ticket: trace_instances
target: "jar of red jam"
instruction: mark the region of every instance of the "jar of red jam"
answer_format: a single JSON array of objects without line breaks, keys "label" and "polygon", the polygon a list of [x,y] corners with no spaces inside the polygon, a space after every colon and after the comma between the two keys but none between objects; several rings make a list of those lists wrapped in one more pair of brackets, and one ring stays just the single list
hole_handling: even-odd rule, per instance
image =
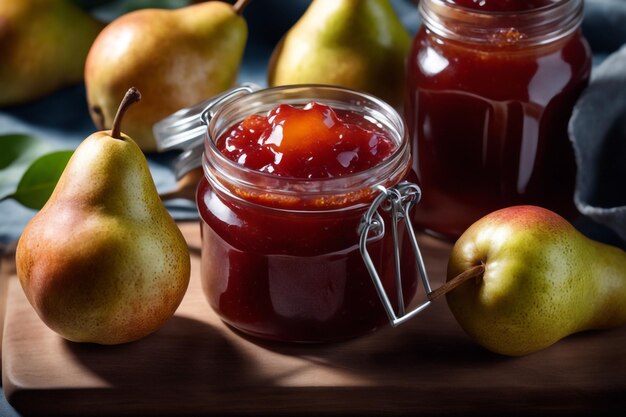
[{"label": "jar of red jam", "polygon": [[476,220],[495,209],[518,204],[533,204],[547,207],[567,217],[574,215],[573,194],[575,175],[575,161],[566,129],[574,103],[588,82],[591,65],[589,48],[580,31],[583,0],[421,0],[419,8],[423,24],[415,37],[408,64],[408,85],[405,111],[413,152],[413,167],[424,196],[415,213],[416,226],[454,239]]},{"label": "jar of red jam", "polygon": [[[389,105],[369,95],[340,88],[317,86],[292,86],[260,90],[227,100],[203,116],[208,127],[204,145],[203,167],[204,175],[197,189],[197,204],[201,219],[202,244],[201,273],[204,292],[212,308],[229,325],[247,334],[267,339],[296,342],[320,342],[340,340],[370,332],[389,321],[359,248],[364,216],[380,192],[403,181],[410,170],[410,148],[402,119]],[[367,238],[368,254],[387,292],[397,293],[393,238],[372,232]],[[397,241],[401,258],[412,259],[400,265],[402,296],[400,300],[392,300],[393,308],[409,304],[417,288],[417,273],[406,231],[400,227]],[[331,128],[337,135],[337,141],[329,146],[325,138]]]}]

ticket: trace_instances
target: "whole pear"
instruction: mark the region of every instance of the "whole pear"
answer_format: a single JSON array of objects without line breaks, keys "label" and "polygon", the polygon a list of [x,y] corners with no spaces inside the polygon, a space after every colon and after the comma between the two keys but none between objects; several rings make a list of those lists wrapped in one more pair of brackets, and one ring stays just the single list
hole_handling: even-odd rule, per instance
[{"label": "whole pear", "polygon": [[157,330],[174,314],[186,291],[190,275],[190,259],[187,245],[180,231],[160,200],[145,157],[133,140],[118,130],[126,105],[139,97],[135,89],[131,91],[120,107],[120,112],[113,130],[94,133],[82,142],[73,154],[47,203],[27,225],[18,243],[16,255],[17,273],[26,296],[43,322],[63,337],[71,341],[116,344],[137,340]]},{"label": "whole pear", "polygon": [[276,47],[271,58],[268,71],[268,85],[273,86],[295,84],[328,84],[346,87],[368,92],[385,100],[394,106],[401,105],[405,83],[405,64],[411,41],[410,35],[402,24],[388,0],[313,0],[309,7],[298,21],[285,35]]},{"label": "whole pear", "polygon": [[477,265],[485,265],[483,277],[467,281],[446,295],[449,307],[462,328],[478,343],[490,350],[504,355],[519,356],[539,351],[574,333],[594,329],[604,329],[626,324],[626,253],[618,248],[588,239],[563,218],[551,211],[535,206],[516,206],[496,211],[482,218],[468,228],[455,244],[450,256],[447,275],[449,279]]},{"label": "whole pear", "polygon": [[128,85],[134,85],[143,93],[143,105],[127,117],[124,130],[133,138],[143,151],[153,151],[157,148],[152,132],[152,124],[182,108],[191,106],[231,87],[236,80],[247,37],[247,24],[240,14],[242,9],[221,1],[210,1],[173,10],[155,9],[143,9],[123,15],[109,24],[96,39],[88,55],[85,70],[85,81],[89,108],[93,121],[99,129],[110,129],[116,112],[119,97],[123,95]]},{"label": "whole pear", "polygon": [[37,99],[62,87],[82,82],[86,57],[92,43],[104,25],[93,18],[68,0],[2,0],[0,4],[0,106],[4,106],[21,104]]}]

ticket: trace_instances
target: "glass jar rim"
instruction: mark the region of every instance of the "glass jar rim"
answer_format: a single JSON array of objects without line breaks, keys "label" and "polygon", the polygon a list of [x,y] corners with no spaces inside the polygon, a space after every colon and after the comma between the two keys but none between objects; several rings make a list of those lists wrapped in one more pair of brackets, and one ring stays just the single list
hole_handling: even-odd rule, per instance
[{"label": "glass jar rim", "polygon": [[[254,203],[279,209],[305,208],[299,211],[329,211],[368,204],[379,186],[395,185],[407,173],[410,157],[407,129],[402,118],[394,108],[383,100],[364,92],[337,86],[310,84],[266,88],[228,100],[213,113],[208,124],[204,142],[203,169],[206,178],[213,186],[249,203]],[[391,155],[375,166],[363,171],[337,177],[314,179],[280,176],[248,168],[224,156],[216,146],[217,139],[229,128],[249,115],[262,113],[280,104],[304,105],[311,101],[318,101],[336,108],[351,110],[371,116],[389,132],[397,146]]]},{"label": "glass jar rim", "polygon": [[532,9],[523,10],[514,12],[502,11],[490,11],[479,9],[473,9],[444,0],[422,0],[419,4],[419,14],[424,25],[436,34],[444,38],[471,43],[495,46],[531,46],[547,44],[569,36],[579,28],[583,17],[584,0],[556,0],[552,3]]}]

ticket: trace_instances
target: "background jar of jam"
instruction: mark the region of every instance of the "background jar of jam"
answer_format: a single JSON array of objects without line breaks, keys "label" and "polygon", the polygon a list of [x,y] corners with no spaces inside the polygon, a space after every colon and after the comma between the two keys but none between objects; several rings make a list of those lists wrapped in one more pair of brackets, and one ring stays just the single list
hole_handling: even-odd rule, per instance
[{"label": "background jar of jam", "polygon": [[[359,251],[360,222],[381,187],[390,187],[402,181],[410,170],[410,148],[402,119],[388,104],[368,95],[333,87],[311,86],[293,86],[262,90],[239,97],[221,106],[210,120],[205,143],[203,166],[204,174],[197,191],[197,202],[201,218],[202,248],[201,274],[204,292],[211,306],[226,323],[245,333],[262,338],[294,342],[319,342],[339,340],[363,334],[387,323],[388,319]],[[309,102],[316,102],[373,122],[394,141],[394,151],[370,168],[349,174],[324,178],[295,178],[249,168],[225,156],[224,147],[217,144],[223,135],[251,114],[264,115],[280,104],[302,107]],[[388,293],[396,292],[393,247],[391,239],[372,236],[368,249]],[[417,288],[415,262],[403,262],[402,268],[404,301],[408,305]],[[406,236],[400,236],[401,254],[412,250]]]},{"label": "background jar of jam", "polygon": [[413,167],[424,196],[415,213],[416,226],[451,238],[458,237],[471,223],[493,210],[517,204],[534,204],[552,209],[567,217],[574,215],[573,193],[575,178],[575,160],[566,130],[573,105],[588,81],[591,65],[589,48],[579,29],[582,17],[583,0],[421,0],[419,7],[423,25],[416,35],[408,63],[408,83],[405,113],[413,149]]}]

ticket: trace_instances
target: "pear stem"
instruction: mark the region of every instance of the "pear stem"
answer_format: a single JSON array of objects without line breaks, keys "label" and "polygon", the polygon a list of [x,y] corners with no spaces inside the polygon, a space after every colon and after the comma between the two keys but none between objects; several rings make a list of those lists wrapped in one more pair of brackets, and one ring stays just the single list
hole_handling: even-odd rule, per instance
[{"label": "pear stem", "polygon": [[473,267],[465,271],[451,279],[441,286],[428,294],[428,299],[433,300],[451,291],[469,279],[474,278],[480,277],[485,273],[485,268],[482,264]]},{"label": "pear stem", "polygon": [[237,0],[233,7],[234,10],[237,15],[242,15],[243,11],[252,0]]},{"label": "pear stem", "polygon": [[141,100],[141,94],[137,88],[131,87],[126,93],[118,109],[114,119],[111,134],[112,137],[118,139],[122,139],[121,134],[121,125],[123,117],[129,107],[134,103]]}]

